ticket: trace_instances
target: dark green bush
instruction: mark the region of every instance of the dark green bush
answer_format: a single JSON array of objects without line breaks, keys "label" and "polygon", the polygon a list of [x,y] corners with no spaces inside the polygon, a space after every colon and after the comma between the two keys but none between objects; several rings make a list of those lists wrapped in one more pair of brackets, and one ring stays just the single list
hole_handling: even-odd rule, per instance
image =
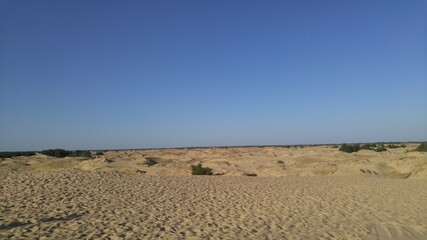
[{"label": "dark green bush", "polygon": [[83,150],[69,151],[62,149],[47,149],[49,150],[44,150],[40,152],[40,153],[45,155],[59,158],[63,158],[68,156],[71,157],[84,157],[88,158],[92,157],[90,151]]},{"label": "dark green bush", "polygon": [[101,151],[99,151],[94,154],[96,155],[103,155],[105,154]]},{"label": "dark green bush", "polygon": [[202,164],[200,163],[197,165],[192,165],[191,167],[192,175],[212,175],[213,173],[211,168],[207,167],[202,167]]},{"label": "dark green bush", "polygon": [[17,156],[32,156],[37,154],[34,152],[0,152],[0,158],[11,158]]},{"label": "dark green bush", "polygon": [[68,151],[67,151],[63,149],[47,149],[49,150],[44,150],[40,152],[40,153],[45,155],[59,158],[63,158],[67,156],[68,155]]},{"label": "dark green bush", "polygon": [[390,144],[386,146],[388,147],[386,148],[401,148],[402,146],[403,145],[398,145]]},{"label": "dark green bush", "polygon": [[425,143],[421,143],[415,150],[415,151],[426,152],[427,152],[427,142],[423,142]]},{"label": "dark green bush", "polygon": [[351,144],[353,145],[342,144],[340,148],[338,149],[341,151],[349,153],[356,152],[360,150],[361,148],[359,144]]}]

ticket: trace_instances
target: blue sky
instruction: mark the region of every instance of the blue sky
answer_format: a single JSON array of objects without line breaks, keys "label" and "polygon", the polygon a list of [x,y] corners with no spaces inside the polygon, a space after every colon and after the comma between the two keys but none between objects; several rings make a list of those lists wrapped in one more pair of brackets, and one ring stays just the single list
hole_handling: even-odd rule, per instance
[{"label": "blue sky", "polygon": [[385,141],[414,141],[427,140],[427,1],[1,1],[0,7],[0,150],[39,150],[49,148],[84,149],[138,148],[194,146],[295,144]]}]

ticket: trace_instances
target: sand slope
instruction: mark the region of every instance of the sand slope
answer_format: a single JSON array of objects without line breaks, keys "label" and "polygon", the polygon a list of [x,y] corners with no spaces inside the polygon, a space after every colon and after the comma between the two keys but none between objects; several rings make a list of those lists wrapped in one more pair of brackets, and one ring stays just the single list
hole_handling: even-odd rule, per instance
[{"label": "sand slope", "polygon": [[72,239],[97,239],[108,237],[107,239],[151,239],[155,238],[176,239],[192,238],[235,239],[423,239],[427,236],[427,205],[423,204],[427,198],[426,182],[422,179],[398,179],[367,177],[346,177],[342,176],[326,177],[260,177],[194,176],[162,177],[112,172],[90,172],[78,170],[52,170],[48,171],[10,172],[0,176],[0,208],[2,212],[0,219],[0,237],[7,239],[11,238]]}]

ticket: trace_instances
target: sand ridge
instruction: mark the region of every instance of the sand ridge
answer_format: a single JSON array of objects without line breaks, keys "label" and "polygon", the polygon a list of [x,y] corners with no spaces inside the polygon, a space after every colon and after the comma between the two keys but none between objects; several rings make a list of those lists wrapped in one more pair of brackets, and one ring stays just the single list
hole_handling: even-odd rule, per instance
[{"label": "sand ridge", "polygon": [[384,152],[378,152],[367,150],[351,153],[342,152],[331,146],[313,146],[301,148],[271,147],[250,147],[175,149],[131,150],[107,151],[93,159],[75,158],[69,158],[59,159],[45,156],[40,154],[30,157],[17,157],[0,162],[0,171],[16,170],[21,171],[39,169],[79,169],[91,171],[116,171],[129,173],[144,172],[148,175],[161,176],[186,176],[191,175],[190,166],[199,163],[212,168],[215,173],[227,176],[243,176],[249,173],[259,176],[324,176],[328,175],[351,176],[363,175],[368,176],[392,178],[427,178],[427,153],[411,151],[418,145],[410,143],[407,148],[388,149]]}]

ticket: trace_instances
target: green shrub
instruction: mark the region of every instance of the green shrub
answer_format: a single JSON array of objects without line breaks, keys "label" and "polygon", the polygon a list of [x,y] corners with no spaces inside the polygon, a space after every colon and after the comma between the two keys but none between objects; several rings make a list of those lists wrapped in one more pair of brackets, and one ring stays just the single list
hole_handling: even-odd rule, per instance
[{"label": "green shrub", "polygon": [[105,154],[101,151],[99,151],[94,154],[100,156],[98,155],[103,155]]},{"label": "green shrub", "polygon": [[211,168],[207,167],[202,167],[202,164],[200,163],[197,165],[192,165],[191,167],[192,175],[212,175],[213,173]]},{"label": "green shrub", "polygon": [[423,142],[425,143],[421,143],[415,150],[415,151],[426,152],[427,152],[427,142]]},{"label": "green shrub", "polygon": [[401,148],[402,146],[403,145],[398,145],[390,144],[386,146],[388,147],[386,148]]},{"label": "green shrub", "polygon": [[0,158],[11,158],[17,156],[32,156],[37,154],[34,152],[0,152]]},{"label": "green shrub", "polygon": [[92,157],[90,151],[83,150],[69,151],[62,149],[47,149],[49,150],[44,150],[40,152],[40,153],[45,155],[59,158],[63,158],[68,156],[71,157],[83,157],[90,158]]},{"label": "green shrub", "polygon": [[341,151],[349,153],[356,152],[360,150],[361,148],[359,144],[348,145],[346,144],[342,144],[340,148],[338,149]]}]

